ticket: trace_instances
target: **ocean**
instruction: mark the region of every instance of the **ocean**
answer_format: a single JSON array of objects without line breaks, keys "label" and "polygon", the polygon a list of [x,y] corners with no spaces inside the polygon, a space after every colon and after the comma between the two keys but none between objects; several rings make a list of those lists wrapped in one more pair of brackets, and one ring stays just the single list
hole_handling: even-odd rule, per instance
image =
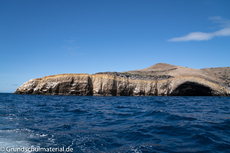
[{"label": "ocean", "polygon": [[95,153],[161,153],[194,152],[201,153],[230,152],[230,97],[115,97],[81,96],[55,96],[33,95],[25,95],[3,94],[0,94],[0,152],[54,152]]}]

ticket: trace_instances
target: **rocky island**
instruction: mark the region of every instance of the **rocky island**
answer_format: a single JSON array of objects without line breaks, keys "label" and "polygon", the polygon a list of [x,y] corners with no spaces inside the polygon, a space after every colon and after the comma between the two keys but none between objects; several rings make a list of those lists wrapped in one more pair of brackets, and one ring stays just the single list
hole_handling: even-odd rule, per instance
[{"label": "rocky island", "polygon": [[47,76],[40,78],[32,79],[26,82],[16,90],[15,94],[31,94],[54,95],[68,95],[91,96],[230,96],[230,67],[197,69],[178,66],[163,63],[159,63],[144,69],[121,72],[100,72],[92,75],[86,74],[62,74]]}]

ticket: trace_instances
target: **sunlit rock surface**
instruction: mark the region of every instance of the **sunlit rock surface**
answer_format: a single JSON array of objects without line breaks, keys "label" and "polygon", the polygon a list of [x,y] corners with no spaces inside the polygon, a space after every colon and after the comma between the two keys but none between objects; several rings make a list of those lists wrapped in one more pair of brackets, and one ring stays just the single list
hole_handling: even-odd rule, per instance
[{"label": "sunlit rock surface", "polygon": [[190,76],[184,76],[171,78],[163,80],[145,80],[131,79],[112,75],[108,74],[95,74],[91,75],[87,74],[58,74],[60,75],[47,76],[42,78],[32,79],[28,81],[18,88],[15,94],[31,94],[54,95],[68,95],[107,96],[230,96],[230,91],[226,88],[216,83],[214,83],[202,78]]}]

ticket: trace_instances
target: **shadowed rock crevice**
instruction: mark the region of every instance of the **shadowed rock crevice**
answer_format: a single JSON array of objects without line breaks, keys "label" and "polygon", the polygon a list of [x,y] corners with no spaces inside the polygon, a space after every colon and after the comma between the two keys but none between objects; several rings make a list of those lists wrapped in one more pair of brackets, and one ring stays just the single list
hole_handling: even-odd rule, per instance
[{"label": "shadowed rock crevice", "polygon": [[111,92],[112,96],[116,96],[117,94],[117,81],[115,80],[113,80],[113,83]]},{"label": "shadowed rock crevice", "polygon": [[210,88],[200,84],[192,82],[186,82],[182,84],[177,87],[171,94],[173,96],[212,96],[212,90]]},{"label": "shadowed rock crevice", "polygon": [[88,93],[85,95],[90,96],[94,95],[93,94],[93,85],[92,80],[89,76],[88,79]]}]

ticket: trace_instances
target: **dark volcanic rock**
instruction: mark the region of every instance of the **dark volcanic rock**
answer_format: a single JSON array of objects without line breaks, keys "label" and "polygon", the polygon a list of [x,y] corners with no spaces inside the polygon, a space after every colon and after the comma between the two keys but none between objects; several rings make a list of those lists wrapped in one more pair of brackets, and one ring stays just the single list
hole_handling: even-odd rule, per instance
[{"label": "dark volcanic rock", "polygon": [[125,78],[129,79],[148,80],[155,80],[155,81],[159,80],[163,80],[171,78],[173,78],[172,76],[168,75],[150,75],[142,73],[136,74],[134,74],[126,72],[120,73],[122,72],[99,72],[95,74],[107,74],[111,75]]}]

